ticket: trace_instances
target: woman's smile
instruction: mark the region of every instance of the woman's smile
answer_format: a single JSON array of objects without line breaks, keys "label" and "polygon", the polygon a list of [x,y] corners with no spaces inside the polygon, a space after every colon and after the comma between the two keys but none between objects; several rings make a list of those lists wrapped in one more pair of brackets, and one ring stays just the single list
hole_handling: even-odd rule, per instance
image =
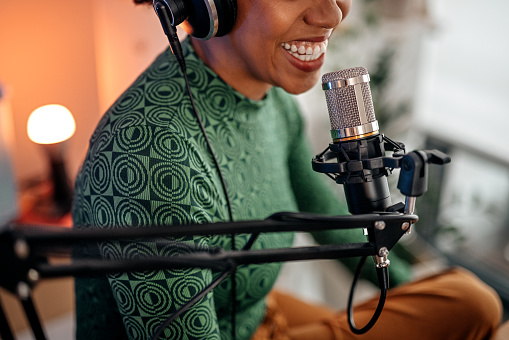
[{"label": "woman's smile", "polygon": [[322,42],[300,41],[294,41],[282,43],[281,45],[285,50],[287,52],[294,57],[302,61],[312,61],[316,60],[325,53],[328,45],[328,40]]},{"label": "woman's smile", "polygon": [[301,71],[308,72],[313,72],[319,70],[322,66],[324,62],[324,57],[327,47],[329,41],[325,37],[320,38],[290,41],[280,44],[289,62],[295,67]]}]

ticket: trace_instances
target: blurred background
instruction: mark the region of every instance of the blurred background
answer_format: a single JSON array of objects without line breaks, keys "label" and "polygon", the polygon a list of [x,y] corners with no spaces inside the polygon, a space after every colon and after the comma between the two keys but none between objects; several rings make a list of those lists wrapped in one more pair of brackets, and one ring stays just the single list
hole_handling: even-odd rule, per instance
[{"label": "blurred background", "polygon": [[[420,220],[406,242],[421,245],[442,263],[460,264],[472,270],[499,292],[507,307],[509,302],[509,143],[505,140],[508,123],[509,93],[509,48],[505,39],[509,29],[505,15],[509,10],[509,2],[501,0],[355,0],[350,15],[330,41],[324,73],[363,65],[369,70],[376,115],[383,133],[392,139],[406,143],[407,150],[436,148],[452,156],[452,163],[444,167],[430,167],[429,192],[417,201],[417,210]],[[63,143],[59,153],[65,162],[66,174],[71,184],[84,156],[90,135],[102,114],[168,43],[151,8],[137,7],[129,0],[98,0],[78,1],[48,0],[44,2],[3,1],[0,5],[0,188],[0,224],[13,219],[70,226],[69,215],[54,214],[48,218],[34,213],[42,200],[52,199],[47,185],[52,165],[42,147],[30,140],[27,134],[27,121],[33,111],[44,104],[59,104],[68,108],[74,117],[76,128],[74,135]],[[50,339],[72,337],[72,279],[42,282],[35,290],[36,304],[51,330]],[[309,271],[305,274],[287,269],[281,283],[311,299],[331,302],[344,309],[344,300],[329,296],[338,290],[337,283],[327,274],[316,272],[318,266],[306,265]],[[298,97],[305,115],[314,152],[321,152],[330,143],[328,114],[321,86],[317,84],[312,90]],[[27,325],[14,298],[2,291],[1,300],[15,329],[22,331]],[[401,200],[398,191],[393,191],[393,201]],[[298,242],[309,242],[305,235],[299,235]],[[396,187],[396,172],[391,178],[392,187]],[[341,199],[342,188],[333,184]]]}]

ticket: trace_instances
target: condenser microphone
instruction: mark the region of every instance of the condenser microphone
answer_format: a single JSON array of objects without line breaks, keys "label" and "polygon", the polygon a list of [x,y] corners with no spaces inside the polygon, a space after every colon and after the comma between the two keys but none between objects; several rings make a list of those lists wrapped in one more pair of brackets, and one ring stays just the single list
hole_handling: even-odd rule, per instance
[{"label": "condenser microphone", "polygon": [[370,79],[367,69],[363,67],[356,67],[348,69],[329,73],[322,75],[322,88],[325,92],[326,99],[331,126],[331,134],[332,138],[335,142],[344,141],[362,138],[378,134],[378,121],[376,120],[369,83]]},{"label": "condenser microphone", "polygon": [[325,93],[331,126],[331,135],[333,142],[330,146],[332,151],[337,152],[337,161],[347,164],[345,171],[336,177],[336,182],[344,185],[345,194],[349,209],[352,214],[361,214],[384,210],[391,205],[390,193],[387,180],[387,170],[383,167],[374,167],[366,166],[368,160],[385,156],[384,142],[383,137],[379,132],[378,122],[375,117],[375,113],[369,83],[370,79],[367,69],[363,67],[356,67],[339,71],[324,74],[322,78],[322,88]]}]

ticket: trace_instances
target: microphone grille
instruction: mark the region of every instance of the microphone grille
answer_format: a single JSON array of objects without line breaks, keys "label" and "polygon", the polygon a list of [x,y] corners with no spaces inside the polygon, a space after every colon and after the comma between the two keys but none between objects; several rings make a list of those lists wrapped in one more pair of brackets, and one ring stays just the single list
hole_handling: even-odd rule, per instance
[{"label": "microphone grille", "polygon": [[[368,82],[363,82],[360,84],[364,109],[359,111],[359,105],[353,85],[342,87],[329,89],[325,91],[326,100],[331,124],[331,130],[338,130],[360,126],[366,123],[373,123],[376,119],[372,100],[370,87]],[[324,84],[341,80],[346,80],[364,75],[368,75],[367,69],[363,67],[355,67],[353,68],[327,73],[322,76],[322,83]]]}]

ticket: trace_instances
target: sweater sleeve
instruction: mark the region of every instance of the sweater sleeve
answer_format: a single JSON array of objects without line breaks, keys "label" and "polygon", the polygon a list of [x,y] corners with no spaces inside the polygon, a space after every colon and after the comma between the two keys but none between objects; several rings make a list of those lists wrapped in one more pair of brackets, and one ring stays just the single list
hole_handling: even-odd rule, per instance
[{"label": "sweater sleeve", "polygon": [[[218,193],[210,167],[204,165],[193,146],[177,134],[162,128],[140,125],[121,130],[114,134],[109,141],[104,143],[85,164],[82,173],[87,174],[79,179],[81,210],[79,214],[88,214],[87,218],[95,229],[104,229],[112,227],[144,227],[150,225],[168,226],[216,221],[222,213],[222,198]],[[126,272],[107,276],[129,339],[149,339],[162,323],[208,285],[216,274],[209,270],[190,268],[141,272]],[[162,334],[164,338],[179,339],[220,339],[219,329],[214,304],[213,293],[209,293],[168,326]],[[130,259],[154,256],[174,256],[177,252],[171,242],[178,241],[190,247],[208,247],[209,239],[200,235],[172,240],[106,242],[98,245],[101,257],[111,259]],[[76,216],[75,220],[83,220],[82,216]]]},{"label": "sweater sleeve", "polygon": [[[304,122],[301,117],[293,127],[295,133],[289,159],[289,167],[291,171],[291,182],[300,211],[329,215],[344,215],[349,214],[345,200],[339,194],[343,189],[341,185],[337,185],[325,175],[312,171],[312,155],[310,151],[308,140],[304,132]],[[314,239],[321,244],[332,244],[366,242],[366,239],[361,229],[349,229],[345,230],[335,230],[315,232],[311,233]],[[390,258],[391,262],[390,271],[391,287],[408,281],[411,277],[411,269],[409,263],[392,252]],[[340,259],[351,271],[355,270],[359,259],[355,257]],[[365,265],[363,276],[373,282],[377,282],[375,271]]]}]

